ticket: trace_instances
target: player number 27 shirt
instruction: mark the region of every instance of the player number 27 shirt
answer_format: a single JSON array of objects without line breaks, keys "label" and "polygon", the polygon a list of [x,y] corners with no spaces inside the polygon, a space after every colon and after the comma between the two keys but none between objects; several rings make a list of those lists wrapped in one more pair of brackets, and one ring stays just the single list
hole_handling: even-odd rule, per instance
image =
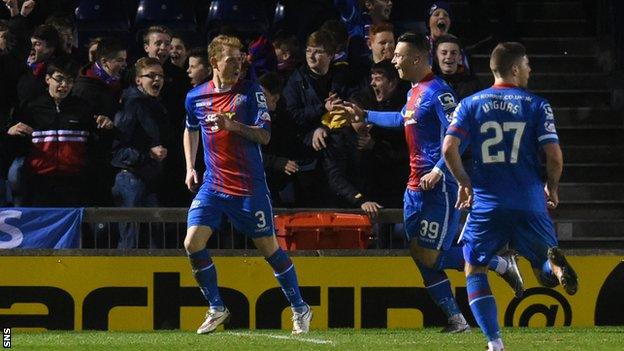
[{"label": "player number 27 shirt", "polygon": [[462,139],[469,139],[473,157],[473,168],[472,183],[475,196],[473,210],[489,210],[498,207],[502,208],[545,212],[546,208],[544,193],[544,182],[541,176],[540,149],[542,145],[549,143],[559,143],[552,108],[546,100],[523,89],[510,85],[500,84],[479,92],[462,100],[455,111],[453,120],[446,133]]}]

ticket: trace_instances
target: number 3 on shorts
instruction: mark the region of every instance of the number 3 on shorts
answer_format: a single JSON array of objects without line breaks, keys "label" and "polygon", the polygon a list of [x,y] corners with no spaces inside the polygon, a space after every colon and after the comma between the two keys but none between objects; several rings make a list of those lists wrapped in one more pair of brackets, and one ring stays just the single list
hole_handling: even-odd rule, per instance
[{"label": "number 3 on shorts", "polygon": [[263,211],[257,211],[254,215],[258,218],[258,222],[257,227],[260,229],[265,228],[267,224],[265,214]]}]

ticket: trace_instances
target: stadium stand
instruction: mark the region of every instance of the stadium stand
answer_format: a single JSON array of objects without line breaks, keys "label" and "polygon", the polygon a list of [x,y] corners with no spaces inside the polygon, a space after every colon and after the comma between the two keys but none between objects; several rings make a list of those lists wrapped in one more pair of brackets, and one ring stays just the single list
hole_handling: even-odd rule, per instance
[{"label": "stadium stand", "polygon": [[[565,162],[560,193],[561,203],[558,209],[552,213],[556,223],[559,239],[571,246],[596,245],[600,242],[622,241],[624,201],[624,121],[622,111],[613,106],[613,91],[610,86],[611,74],[600,60],[601,53],[600,40],[596,33],[596,27],[589,26],[593,11],[587,11],[583,1],[559,1],[544,3],[518,1],[516,13],[520,40],[526,45],[533,71],[528,87],[536,93],[547,98],[553,106]],[[485,47],[472,55],[473,67],[481,81],[488,84],[493,80],[489,69],[489,47]],[[453,2],[454,13],[465,13],[469,10],[467,2]],[[462,33],[469,33],[469,23],[458,21],[455,30]]]},{"label": "stadium stand", "polygon": [[[623,6],[616,1],[558,0],[542,3],[524,0],[509,2],[507,8],[484,1],[453,0],[450,4],[453,15],[453,32],[461,36],[469,51],[472,67],[482,83],[489,84],[492,78],[489,69],[489,52],[498,39],[517,39],[526,45],[533,71],[529,85],[532,91],[550,100],[553,106],[566,162],[561,185],[561,205],[553,214],[561,241],[570,246],[607,246],[614,243],[624,244],[624,214],[624,125],[621,81],[623,62],[622,19],[613,15]],[[35,27],[54,11],[75,14],[78,50],[82,50],[91,39],[103,35],[114,36],[128,43],[130,66],[137,57],[138,38],[145,28],[154,24],[165,25],[179,32],[198,33],[196,43],[202,47],[210,37],[229,26],[241,33],[266,34],[269,41],[278,34],[284,37],[295,35],[301,38],[319,28],[311,24],[339,17],[330,0],[299,1],[279,0],[256,1],[252,0],[85,0],[67,1],[59,0],[39,4],[27,18],[25,31]],[[401,32],[404,28],[423,29],[428,5],[405,0],[395,0],[390,19]],[[506,23],[513,23],[514,31],[494,33]],[[2,7],[0,17],[6,19],[10,17],[9,12]],[[286,29],[277,34],[277,28]],[[17,32],[22,37],[26,32]]]}]

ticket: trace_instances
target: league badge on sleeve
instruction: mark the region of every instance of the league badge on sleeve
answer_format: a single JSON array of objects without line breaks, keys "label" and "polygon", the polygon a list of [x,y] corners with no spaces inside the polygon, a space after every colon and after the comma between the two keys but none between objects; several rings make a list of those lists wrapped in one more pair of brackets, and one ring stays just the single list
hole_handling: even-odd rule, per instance
[{"label": "league badge on sleeve", "polygon": [[551,133],[555,133],[556,131],[556,130],[555,126],[554,121],[549,120],[544,123],[545,130]]},{"label": "league badge on sleeve", "polygon": [[261,120],[267,122],[271,122],[271,118],[269,113],[267,112],[263,112],[261,116],[260,117]]},{"label": "league badge on sleeve", "polygon": [[266,98],[263,92],[255,92],[256,98],[259,108],[267,109],[268,108],[267,105]]},{"label": "league badge on sleeve", "polygon": [[452,113],[455,108],[457,104],[453,95],[452,94],[447,92],[447,93],[442,94],[437,97],[443,108],[443,109],[446,113],[446,117],[449,122],[452,120]]}]

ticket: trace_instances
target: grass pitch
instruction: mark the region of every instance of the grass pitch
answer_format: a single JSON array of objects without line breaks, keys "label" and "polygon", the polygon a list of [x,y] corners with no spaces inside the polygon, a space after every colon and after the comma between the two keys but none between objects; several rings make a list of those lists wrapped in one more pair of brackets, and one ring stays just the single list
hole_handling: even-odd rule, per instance
[{"label": "grass pitch", "polygon": [[[281,330],[236,330],[218,331],[212,334],[200,335],[188,331],[130,332],[52,332],[30,333],[14,331],[12,335],[12,348],[18,350],[156,350],[346,350],[484,350],[486,343],[485,338],[478,329],[473,329],[472,333],[456,335],[441,334],[438,329],[429,329],[407,330],[367,329],[363,330],[335,329],[320,331],[312,331],[304,336],[291,336],[289,332]],[[512,351],[528,350],[532,351],[541,350],[624,350],[624,327],[565,328],[507,328],[502,331],[507,350]]]}]

